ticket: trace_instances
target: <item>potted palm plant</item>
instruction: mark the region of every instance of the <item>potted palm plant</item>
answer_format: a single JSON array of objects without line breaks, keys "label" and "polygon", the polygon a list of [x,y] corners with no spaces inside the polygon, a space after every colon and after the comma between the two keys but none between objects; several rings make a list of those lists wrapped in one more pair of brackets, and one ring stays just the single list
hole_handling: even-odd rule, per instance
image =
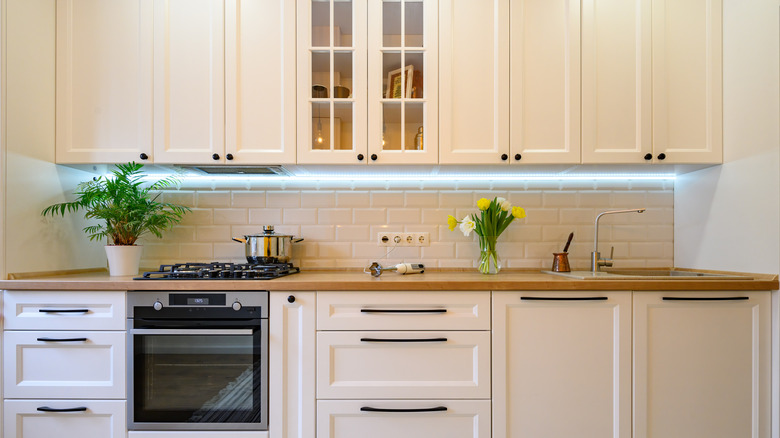
[{"label": "potted palm plant", "polygon": [[188,207],[169,203],[158,202],[159,190],[178,185],[179,179],[175,176],[170,176],[147,185],[143,183],[142,164],[131,162],[126,164],[117,164],[112,177],[100,176],[80,184],[75,191],[76,200],[52,205],[42,211],[43,216],[63,215],[81,210],[85,210],[85,218],[100,220],[100,224],[87,226],[83,230],[92,241],[107,238],[109,242],[105,247],[108,259],[110,275],[134,275],[138,273],[142,247],[135,244],[141,236],[149,233],[160,238],[163,231],[168,230],[181,221],[184,214],[191,210]]}]

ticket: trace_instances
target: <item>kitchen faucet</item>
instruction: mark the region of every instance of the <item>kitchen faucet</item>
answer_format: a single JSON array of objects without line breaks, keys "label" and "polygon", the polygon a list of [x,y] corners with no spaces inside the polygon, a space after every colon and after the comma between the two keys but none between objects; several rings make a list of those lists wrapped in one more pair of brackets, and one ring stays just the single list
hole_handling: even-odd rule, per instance
[{"label": "kitchen faucet", "polygon": [[600,217],[607,214],[628,213],[642,213],[646,211],[645,207],[640,209],[617,210],[611,211],[605,211],[597,215],[595,222],[594,249],[591,255],[591,272],[594,273],[599,272],[601,266],[612,267],[612,260],[614,252],[614,247],[612,247],[612,251],[610,257],[607,259],[602,259],[598,249],[598,226]]}]

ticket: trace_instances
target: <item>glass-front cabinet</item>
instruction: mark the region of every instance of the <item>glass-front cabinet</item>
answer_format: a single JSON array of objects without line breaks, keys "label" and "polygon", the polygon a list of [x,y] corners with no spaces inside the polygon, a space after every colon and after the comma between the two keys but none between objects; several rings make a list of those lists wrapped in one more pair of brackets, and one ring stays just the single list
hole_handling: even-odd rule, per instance
[{"label": "glass-front cabinet", "polygon": [[298,162],[324,164],[435,164],[438,160],[436,79],[437,73],[436,32],[437,1],[433,0],[299,0],[299,32],[298,69]]}]

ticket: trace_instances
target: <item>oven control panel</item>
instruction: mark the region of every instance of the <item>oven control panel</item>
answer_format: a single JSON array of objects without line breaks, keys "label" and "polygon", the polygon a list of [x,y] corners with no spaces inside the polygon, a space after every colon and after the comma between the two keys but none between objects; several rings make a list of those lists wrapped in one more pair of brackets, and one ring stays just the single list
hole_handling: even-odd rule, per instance
[{"label": "oven control panel", "polygon": [[261,318],[268,318],[268,291],[243,291],[239,292],[205,291],[129,291],[128,296],[128,317],[133,318],[135,313],[140,312],[146,314],[150,310],[157,312],[170,311],[175,308],[185,310],[189,313],[200,313],[204,311],[211,313],[208,309],[221,313],[225,311],[259,313]]}]

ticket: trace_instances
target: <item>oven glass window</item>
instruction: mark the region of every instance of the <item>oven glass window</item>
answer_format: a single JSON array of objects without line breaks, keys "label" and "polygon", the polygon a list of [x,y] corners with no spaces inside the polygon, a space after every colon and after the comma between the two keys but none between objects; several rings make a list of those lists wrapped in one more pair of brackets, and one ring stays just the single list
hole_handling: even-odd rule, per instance
[{"label": "oven glass window", "polygon": [[136,335],[134,339],[134,413],[136,422],[189,423],[249,423],[260,422],[261,378],[262,369],[259,351],[259,329],[252,335]]}]

